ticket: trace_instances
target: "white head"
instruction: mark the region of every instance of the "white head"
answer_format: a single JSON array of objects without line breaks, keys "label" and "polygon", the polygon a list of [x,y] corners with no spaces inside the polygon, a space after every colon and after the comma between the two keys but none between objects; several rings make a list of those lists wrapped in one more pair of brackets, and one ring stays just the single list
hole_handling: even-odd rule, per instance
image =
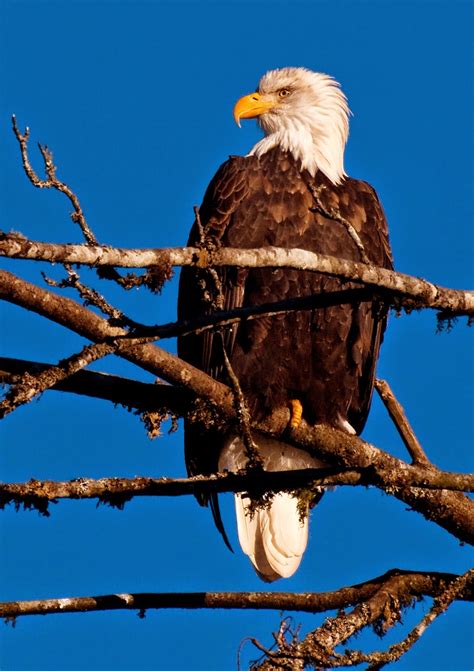
[{"label": "white head", "polygon": [[260,156],[276,146],[292,153],[295,159],[301,160],[302,167],[310,172],[314,176],[319,168],[334,184],[339,184],[345,175],[343,162],[345,146],[349,130],[348,118],[350,114],[346,98],[339,85],[332,77],[303,68],[290,67],[267,72],[260,81],[257,93],[242,97],[235,105],[234,118],[240,126],[240,119],[257,117],[266,137],[253,147],[249,155]]}]

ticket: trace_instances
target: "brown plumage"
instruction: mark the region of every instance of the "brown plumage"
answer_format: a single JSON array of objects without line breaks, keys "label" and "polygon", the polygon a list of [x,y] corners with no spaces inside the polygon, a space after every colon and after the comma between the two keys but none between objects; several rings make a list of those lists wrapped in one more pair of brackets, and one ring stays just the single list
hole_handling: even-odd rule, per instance
[{"label": "brown plumage", "polygon": [[[326,423],[339,427],[345,419],[360,434],[366,421],[373,387],[374,371],[386,318],[381,306],[367,303],[337,306],[252,320],[233,328],[231,337],[227,332],[227,351],[253,416],[261,418],[294,397],[302,401],[304,418],[311,423]],[[344,224],[323,214],[321,210],[348,221],[357,232],[371,263],[387,268],[392,268],[386,221],[375,191],[365,182],[348,178],[339,186],[334,186],[320,171],[314,178],[301,170],[291,155],[276,148],[260,157],[232,157],[222,165],[207,189],[200,211],[206,242],[229,247],[256,248],[271,246],[305,249],[361,262],[361,253]],[[356,285],[317,273],[280,268],[244,269],[217,270],[223,284],[224,310],[349,288]],[[220,339],[209,331],[199,336],[187,336],[179,340],[179,356],[220,380],[227,381],[224,371]],[[178,319],[191,319],[210,311],[209,302],[203,299],[202,280],[212,292],[212,282],[204,269],[184,268],[181,275]],[[218,455],[208,455],[202,443],[194,453],[189,445],[187,459],[191,472],[214,472]],[[189,246],[199,245],[199,230],[195,222],[188,241]]]},{"label": "brown plumage", "polygon": [[[356,261],[364,259],[348,228],[347,223],[357,232],[368,260],[375,265],[393,268],[385,217],[375,191],[365,182],[347,178],[336,186],[319,169],[313,177],[291,153],[276,146],[259,156],[232,157],[222,165],[208,187],[200,211],[204,239],[197,223],[192,227],[188,244],[248,248],[271,246],[305,249]],[[294,312],[245,322],[224,331],[225,347],[253,417],[260,419],[292,399],[298,399],[303,407],[303,418],[311,424],[322,423],[360,433],[365,425],[372,396],[375,368],[386,320],[386,309],[375,301]],[[318,273],[281,268],[244,269],[226,268],[216,269],[222,286],[223,308],[230,309],[350,288],[357,285]],[[180,281],[178,318],[190,320],[215,309],[215,284],[206,269],[183,268]],[[201,335],[180,338],[178,344],[179,356],[221,381],[228,383],[223,361],[221,336],[209,331]],[[226,436],[187,424],[185,442],[187,468],[190,474],[215,472]],[[223,531],[214,499],[212,505],[219,528]],[[266,572],[252,559],[261,575]],[[270,572],[264,579],[276,579]]]}]

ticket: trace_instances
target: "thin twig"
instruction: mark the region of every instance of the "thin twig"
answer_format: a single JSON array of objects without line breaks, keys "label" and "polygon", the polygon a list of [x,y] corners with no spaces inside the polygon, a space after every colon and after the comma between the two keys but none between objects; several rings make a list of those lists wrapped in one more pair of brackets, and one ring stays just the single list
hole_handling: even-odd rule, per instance
[{"label": "thin twig", "polygon": [[193,209],[195,216],[195,220],[198,231],[199,237],[199,244],[204,246],[205,244],[206,237],[205,235],[205,231],[201,221],[199,208],[196,204],[195,206],[194,204]]},{"label": "thin twig", "polygon": [[[116,308],[105,299],[97,290],[82,283],[78,273],[70,264],[65,263],[64,266],[68,274],[68,277],[60,281],[53,280],[42,273],[44,279],[49,286],[53,286],[59,288],[71,288],[75,289],[83,300],[86,306],[91,305],[95,306],[104,314],[110,318],[109,322],[113,325],[125,326],[141,330],[141,325],[128,318],[123,312]],[[140,335],[147,335],[145,332]]]},{"label": "thin twig", "polygon": [[258,447],[253,438],[250,426],[251,419],[247,404],[238,379],[232,367],[226,351],[224,339],[220,331],[220,337],[225,368],[233,390],[235,406],[240,432],[248,461],[248,468],[252,469],[256,468],[260,470],[263,468],[263,463],[259,452]]},{"label": "thin twig", "polygon": [[396,428],[412,459],[413,464],[426,466],[431,464],[416,436],[407,418],[403,408],[396,398],[387,381],[376,378],[374,385],[390,416]]},{"label": "thin twig", "polygon": [[79,200],[74,192],[63,182],[57,178],[52,153],[46,145],[37,144],[43,157],[45,169],[48,179],[46,180],[41,180],[33,169],[29,160],[28,153],[28,142],[30,131],[28,126],[22,134],[18,128],[15,115],[12,115],[12,122],[13,131],[19,143],[24,170],[31,183],[38,188],[52,188],[64,193],[71,203],[74,210],[71,216],[72,221],[78,224],[88,244],[93,245],[98,245],[97,240],[87,223],[81,206]]},{"label": "thin twig", "polygon": [[360,237],[352,224],[337,211],[331,208],[325,207],[322,203],[320,196],[322,191],[328,188],[323,184],[317,188],[310,186],[309,188],[316,204],[316,210],[325,217],[343,224],[351,238],[359,250],[361,261],[367,264],[371,263],[368,257]]},{"label": "thin twig", "polygon": [[[203,298],[212,304],[213,308],[219,310],[223,310],[225,302],[223,289],[221,279],[216,269],[212,267],[212,263],[206,263],[205,274],[210,279],[213,286],[212,290],[208,291],[203,286]],[[194,206],[195,221],[198,232],[198,240],[197,245],[206,255],[206,259],[210,259],[215,248],[214,242],[206,236],[205,228],[202,223],[198,206]]]},{"label": "thin twig", "polygon": [[[78,197],[68,185],[57,178],[57,171],[51,150],[45,145],[38,143],[38,147],[43,159],[47,180],[40,179],[32,167],[28,155],[28,143],[30,132],[28,127],[21,133],[17,124],[15,114],[12,118],[13,131],[19,143],[23,166],[26,174],[32,184],[36,187],[54,189],[66,195],[73,207],[71,218],[73,222],[78,224],[80,228],[88,246],[97,246],[99,242],[91,229],[88,225]],[[129,274],[122,277],[114,267],[97,268],[97,273],[100,278],[112,280],[124,288],[129,289],[143,284],[155,291],[157,282],[156,277],[150,277],[148,273],[139,277],[133,274]],[[163,272],[163,280],[167,279],[168,273]],[[157,286],[161,286],[162,281],[160,276]]]},{"label": "thin twig", "polygon": [[312,310],[322,307],[345,304],[353,304],[374,298],[377,292],[373,289],[357,288],[311,295],[256,305],[242,307],[229,310],[220,310],[204,315],[192,320],[182,320],[160,325],[146,325],[136,324],[129,337],[142,336],[156,336],[156,339],[162,339],[202,334],[206,331],[233,325],[243,321],[251,321],[259,318],[275,316],[293,311]]}]

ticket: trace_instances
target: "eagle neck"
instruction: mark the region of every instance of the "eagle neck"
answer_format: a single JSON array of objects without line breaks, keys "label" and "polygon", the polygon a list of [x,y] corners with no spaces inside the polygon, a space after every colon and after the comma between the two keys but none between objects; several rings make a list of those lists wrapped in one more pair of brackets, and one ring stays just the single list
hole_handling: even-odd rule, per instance
[{"label": "eagle neck", "polygon": [[303,118],[285,119],[285,125],[269,133],[252,148],[248,155],[260,157],[269,151],[277,147],[283,151],[291,153],[295,160],[301,162],[301,167],[306,170],[314,177],[319,170],[335,185],[340,184],[346,176],[344,169],[344,152],[347,135],[347,122],[339,128],[334,127],[330,133],[328,128],[321,125],[309,124],[307,119]]}]

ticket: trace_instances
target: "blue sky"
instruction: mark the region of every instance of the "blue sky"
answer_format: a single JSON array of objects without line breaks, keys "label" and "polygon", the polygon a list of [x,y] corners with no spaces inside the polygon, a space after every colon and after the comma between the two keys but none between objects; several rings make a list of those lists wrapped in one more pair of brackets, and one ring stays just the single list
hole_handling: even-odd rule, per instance
[{"label": "blue sky", "polygon": [[[2,74],[0,118],[2,228],[49,241],[81,241],[68,216],[70,206],[60,195],[33,189],[22,173],[16,144],[10,130],[10,114],[16,113],[20,126],[31,126],[33,151],[38,140],[52,147],[61,177],[75,188],[99,241],[120,246],[173,246],[185,244],[193,209],[219,164],[230,154],[245,154],[260,135],[253,120],[239,130],[230,115],[235,99],[252,90],[266,69],[299,64],[334,75],[342,84],[354,113],[346,156],[346,171],[375,185],[387,213],[397,269],[458,288],[472,287],[473,133],[472,3],[468,2],[93,2],[3,2],[1,6],[0,63]],[[134,591],[251,590],[264,588],[241,553],[229,554],[213,527],[209,513],[190,498],[132,500],[123,512],[96,507],[94,502],[64,502],[52,507],[49,520],[30,512],[5,511],[1,517],[0,598],[7,600]],[[143,621],[131,612],[20,619],[15,629],[0,625],[0,668],[4,671],[97,671],[105,669],[188,669],[210,671],[235,668],[240,640],[252,634],[268,645],[279,622],[279,613],[151,611]],[[184,474],[181,432],[149,442],[137,417],[103,403],[52,392],[8,417],[1,425],[0,476],[4,481],[50,478]],[[472,562],[472,553],[441,530],[378,491],[340,489],[325,496],[312,516],[310,545],[298,574],[273,589],[320,591],[368,579],[393,568],[463,572]],[[450,334],[436,334],[433,313],[391,318],[378,371],[391,382],[429,456],[439,467],[461,471],[473,470],[473,394],[472,333],[460,322]],[[472,668],[473,652],[468,642],[473,610],[457,603],[398,665],[400,671]],[[1,351],[7,355],[53,362],[82,348],[83,339],[14,307],[2,305]],[[151,324],[174,319],[177,285],[175,278],[159,298],[139,291],[124,294],[107,285],[103,292],[132,317]],[[406,457],[381,405],[375,401],[364,437],[399,456]],[[124,362],[107,359],[94,367],[149,381],[151,376]],[[2,266],[41,284],[40,266],[4,260]],[[396,641],[430,602],[405,615],[404,627],[383,644]],[[222,501],[229,532],[236,546],[231,496]],[[320,616],[294,615],[305,632],[322,620]],[[247,643],[242,654],[244,662],[258,656]],[[378,643],[364,634],[353,645]],[[43,268],[58,278],[61,269]]]}]

